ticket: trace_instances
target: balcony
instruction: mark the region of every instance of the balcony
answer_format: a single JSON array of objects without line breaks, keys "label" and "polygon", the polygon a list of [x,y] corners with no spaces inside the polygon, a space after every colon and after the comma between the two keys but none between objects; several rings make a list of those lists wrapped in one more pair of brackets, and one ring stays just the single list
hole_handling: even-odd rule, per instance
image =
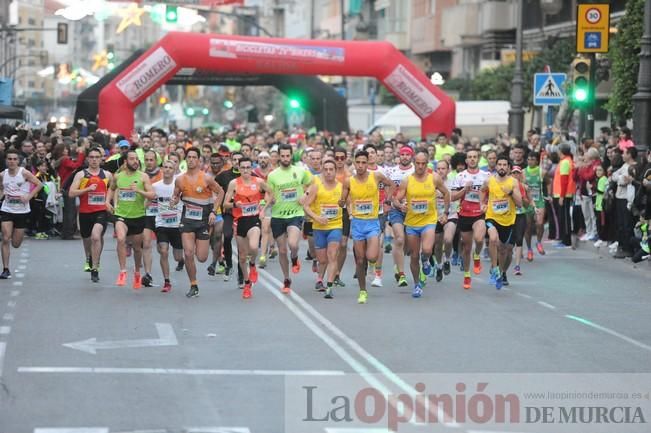
[{"label": "balcony", "polygon": [[445,9],[442,16],[442,22],[441,43],[444,48],[451,48],[477,45],[481,43],[481,33],[479,30],[479,4],[463,4]]},{"label": "balcony", "polygon": [[479,29],[481,34],[496,31],[502,31],[512,29],[516,27],[516,4],[512,1],[489,1],[480,4],[479,15]]}]

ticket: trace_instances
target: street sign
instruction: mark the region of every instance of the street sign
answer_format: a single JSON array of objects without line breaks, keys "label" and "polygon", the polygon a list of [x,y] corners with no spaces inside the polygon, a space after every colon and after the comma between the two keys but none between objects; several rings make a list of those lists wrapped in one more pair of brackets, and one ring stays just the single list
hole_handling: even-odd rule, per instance
[{"label": "street sign", "polygon": [[576,39],[577,53],[607,53],[609,48],[610,8],[610,4],[579,4],[577,7],[577,16]]},{"label": "street sign", "polygon": [[563,103],[566,96],[563,87],[567,75],[563,73],[538,73],[534,75],[533,92],[533,104],[541,106],[544,105],[559,105]]}]

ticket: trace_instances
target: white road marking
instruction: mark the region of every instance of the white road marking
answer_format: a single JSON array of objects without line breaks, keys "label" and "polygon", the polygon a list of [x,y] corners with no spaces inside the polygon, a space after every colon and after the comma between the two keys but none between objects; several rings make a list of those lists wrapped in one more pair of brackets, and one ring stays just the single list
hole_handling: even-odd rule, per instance
[{"label": "white road marking", "polygon": [[23,278],[25,277],[25,273],[16,273],[15,276],[17,278]]},{"label": "white road marking", "polygon": [[7,326],[0,326],[0,335],[8,335],[11,331],[11,327]]},{"label": "white road marking", "polygon": [[23,282],[19,281],[16,281],[12,283],[14,284],[12,285],[17,286],[23,286]]},{"label": "white road marking", "polygon": [[6,349],[6,343],[4,342],[0,342],[0,378],[2,377],[3,373],[3,368],[4,360]]},{"label": "white road marking", "polygon": [[12,297],[16,297],[20,295],[20,290],[13,290],[12,292],[11,290],[10,296]]},{"label": "white road marking", "polygon": [[6,321],[14,321],[15,316],[14,315],[13,313],[5,313],[3,316],[3,320]]},{"label": "white road marking", "polygon": [[109,428],[105,427],[83,427],[81,428],[38,428],[34,429],[34,433],[109,433]]},{"label": "white road marking", "polygon": [[555,306],[550,304],[543,301],[538,301],[537,303],[542,306],[549,309],[554,310],[557,308]]},{"label": "white road marking", "polygon": [[100,367],[19,367],[17,371],[20,373],[46,373],[69,374],[129,374],[162,375],[217,376],[340,376],[345,375],[345,372],[337,370],[273,370],[251,369],[238,370],[232,369],[189,369],[167,368],[122,368]]},{"label": "white road marking", "polygon": [[24,250],[21,254],[22,257],[28,258],[29,256],[30,255],[26,252]]},{"label": "white road marking", "polygon": [[250,433],[250,429],[245,427],[192,427],[184,429],[188,433]]},{"label": "white road marking", "polygon": [[646,350],[651,352],[651,346],[638,341],[634,339],[624,335],[618,332],[602,326],[583,318],[577,316],[569,315],[565,315],[566,318],[576,321],[585,325],[601,331],[615,337],[627,342],[638,347]]},{"label": "white road marking", "polygon": [[7,307],[11,309],[15,308],[17,304],[17,302],[12,300],[7,303]]},{"label": "white road marking", "polygon": [[21,264],[23,265],[19,265],[18,268],[20,270],[25,270],[27,267],[27,265]]},{"label": "white road marking", "polygon": [[529,295],[524,294],[519,292],[515,292],[517,296],[519,296],[527,299],[531,299],[533,298]]},{"label": "white road marking", "polygon": [[390,430],[381,428],[377,429],[373,428],[325,428],[325,433],[390,433]]},{"label": "white road marking", "polygon": [[158,339],[122,340],[98,342],[96,338],[92,338],[85,340],[62,344],[66,347],[92,354],[96,354],[97,350],[117,349],[128,348],[156,347],[165,346],[174,346],[178,345],[178,341],[171,325],[163,323],[155,323],[158,333]]},{"label": "white road marking", "polygon": [[25,258],[23,258],[19,259],[19,262],[22,263],[28,263],[29,261],[29,260]]}]

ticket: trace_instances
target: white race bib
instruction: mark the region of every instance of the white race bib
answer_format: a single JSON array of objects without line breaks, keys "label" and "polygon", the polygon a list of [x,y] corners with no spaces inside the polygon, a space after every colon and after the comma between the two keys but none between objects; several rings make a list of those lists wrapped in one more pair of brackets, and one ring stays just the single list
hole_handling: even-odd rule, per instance
[{"label": "white race bib", "polygon": [[254,216],[259,214],[259,204],[260,203],[257,202],[253,203],[249,203],[241,205],[240,206],[242,212],[242,216]]},{"label": "white race bib", "polygon": [[337,217],[339,213],[339,209],[340,209],[338,205],[332,205],[322,204],[321,207],[321,216],[326,218],[329,219],[333,219]]},{"label": "white race bib", "polygon": [[203,208],[199,206],[189,205],[190,204],[185,204],[185,217],[186,219],[195,220],[201,221],[203,218]]},{"label": "white race bib", "polygon": [[372,213],[373,209],[373,204],[372,200],[356,200],[354,203],[355,212],[358,214],[365,215],[369,215]]},{"label": "white race bib", "polygon": [[135,202],[136,200],[136,191],[129,189],[121,189],[119,190],[119,194],[118,196],[120,201],[131,202]]},{"label": "white race bib", "polygon": [[160,216],[161,219],[163,224],[174,226],[172,225],[177,225],[179,221],[177,212],[172,212],[168,213],[161,213]]},{"label": "white race bib", "polygon": [[420,214],[427,213],[429,208],[429,205],[427,200],[411,200],[411,209],[413,213]]},{"label": "white race bib", "polygon": [[157,201],[153,201],[146,204],[146,216],[155,216],[157,215],[159,210]]},{"label": "white race bib", "polygon": [[509,200],[507,199],[503,199],[501,200],[494,200],[492,204],[492,209],[495,214],[505,214],[509,209]]},{"label": "white race bib", "polygon": [[298,196],[296,188],[291,188],[287,189],[281,190],[281,199],[282,201],[293,202],[297,201]]},{"label": "white race bib", "polygon": [[104,205],[106,201],[106,194],[103,192],[95,193],[90,191],[87,195],[87,201],[88,205],[98,206],[100,205]]},{"label": "white race bib", "polygon": [[465,199],[466,201],[479,203],[480,199],[480,194],[478,191],[470,190],[472,191],[468,191],[465,195]]}]

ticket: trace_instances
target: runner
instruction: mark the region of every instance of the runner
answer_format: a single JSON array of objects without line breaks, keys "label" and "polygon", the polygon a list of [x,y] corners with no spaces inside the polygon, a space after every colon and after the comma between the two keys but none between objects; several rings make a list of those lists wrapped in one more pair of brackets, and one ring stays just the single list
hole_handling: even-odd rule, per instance
[{"label": "runner", "polygon": [[466,157],[467,169],[459,173],[456,178],[451,200],[455,201],[460,200],[459,225],[463,247],[462,254],[464,266],[464,274],[463,285],[464,289],[471,289],[470,265],[471,253],[474,239],[475,246],[472,258],[474,263],[473,270],[476,275],[481,273],[481,261],[480,254],[482,250],[486,229],[480,198],[481,189],[490,175],[478,168],[479,151],[471,148],[467,153]]},{"label": "runner", "polygon": [[[313,233],[313,222],[309,216],[305,214],[303,229],[303,234],[304,238],[307,238],[308,244],[308,252],[306,260],[312,260],[312,272],[317,274],[317,280],[318,278],[319,270],[316,255]],[[318,150],[312,150],[307,153],[306,159],[308,164],[307,168],[312,176],[313,178],[321,174],[322,152]]]},{"label": "runner", "polygon": [[125,166],[114,176],[112,185],[115,221],[115,231],[117,235],[117,252],[120,271],[116,285],[125,286],[127,277],[126,263],[127,255],[127,241],[133,246],[134,270],[133,289],[140,289],[142,285],[140,270],[142,259],[142,253],[143,233],[145,225],[145,199],[153,199],[155,195],[147,175],[139,170],[139,160],[135,150],[129,150],[126,155]]},{"label": "runner", "polygon": [[[217,204],[222,207],[223,227],[223,251],[225,266],[223,281],[229,281],[232,275],[233,261],[232,257],[233,253],[232,249],[233,229],[234,218],[230,210],[225,210],[222,203]],[[227,190],[229,185],[232,180],[240,176],[239,165],[239,161],[243,156],[239,153],[230,154],[228,148],[220,147],[219,152],[224,159],[224,166],[221,172],[215,177],[215,181],[219,184],[223,191]],[[238,283],[243,286],[243,282],[238,263]]]},{"label": "runner", "polygon": [[[268,250],[271,242],[273,248],[271,232],[271,206],[266,206],[266,201],[262,199],[261,206],[264,212],[261,223],[261,254],[259,258],[259,268],[266,268]],[[258,167],[254,169],[253,174],[266,182],[268,175],[275,167],[272,166],[270,162],[270,156],[268,152],[263,151],[258,154]]]},{"label": "runner", "polygon": [[[342,237],[337,255],[337,273],[334,278],[333,285],[341,287],[345,287],[345,283],[340,279],[340,273],[345,263],[347,256],[347,244],[350,234],[350,217],[347,206],[344,202],[342,213]],[[336,177],[337,181],[343,184],[346,179],[350,178],[351,174],[346,165],[347,156],[348,154],[345,148],[341,147],[335,147],[334,159],[336,168]]]},{"label": "runner", "polygon": [[[213,276],[216,274],[224,274],[225,270],[225,266],[222,254],[224,218],[223,218],[221,206],[215,206],[216,212],[215,220],[210,229],[210,245],[212,252],[213,259],[207,270],[209,276]],[[224,166],[224,159],[220,153],[212,153],[209,158],[210,166],[210,173],[217,182],[217,177],[221,172]]]},{"label": "runner", "polygon": [[[335,277],[338,273],[337,255],[342,236],[342,208],[338,205],[342,195],[342,184],[336,178],[336,166],[334,161],[330,159],[324,161],[322,165],[322,174],[316,177],[308,189],[304,207],[305,213],[311,217],[313,221],[314,235],[316,254],[319,264],[319,273],[316,287],[317,291],[325,291],[324,298],[329,299],[334,297],[333,288]],[[323,278],[326,272],[326,265],[328,278],[325,288],[323,285]]]},{"label": "runner", "polygon": [[152,185],[154,190],[158,207],[158,211],[155,217],[155,226],[157,243],[157,247],[160,257],[160,264],[164,280],[164,284],[161,292],[166,293],[171,291],[172,287],[170,279],[170,271],[168,257],[170,244],[172,247],[174,259],[178,262],[182,261],[183,255],[183,248],[179,226],[181,220],[182,210],[182,204],[178,203],[174,206],[170,206],[174,191],[176,165],[171,161],[163,162],[162,173],[163,178]]},{"label": "runner", "polygon": [[292,165],[292,156],[293,150],[290,144],[279,145],[280,166],[272,171],[268,176],[267,183],[270,189],[267,191],[265,199],[267,206],[272,205],[271,227],[273,236],[278,244],[279,254],[279,260],[284,279],[282,292],[288,294],[291,290],[291,280],[289,276],[288,245],[291,254],[292,272],[297,275],[301,267],[298,255],[299,243],[304,216],[304,211],[301,203],[304,195],[304,188],[311,183],[311,176],[308,171]]},{"label": "runner", "polygon": [[536,249],[540,255],[545,255],[545,251],[542,244],[544,231],[545,211],[545,205],[543,193],[543,180],[545,176],[539,165],[540,156],[537,152],[533,151],[529,154],[527,161],[528,165],[525,169],[525,180],[530,192],[532,202],[535,212],[527,214],[527,229],[525,237],[528,248],[527,261],[533,261],[532,240],[532,236],[535,228],[536,238]]},{"label": "runner", "polygon": [[441,193],[444,203],[441,220],[444,225],[449,214],[450,194],[439,174],[428,172],[429,154],[424,149],[416,152],[414,160],[414,173],[408,176],[402,180],[393,200],[394,207],[405,213],[405,231],[410,252],[410,268],[414,282],[412,297],[417,298],[422,297],[422,290],[427,278],[432,272],[430,261],[432,255],[438,218],[437,211],[437,191]]},{"label": "runner", "polygon": [[[518,181],[520,192],[522,199],[522,206],[516,207],[516,217],[513,229],[513,235],[515,247],[514,249],[515,257],[514,275],[518,276],[522,275],[520,264],[521,264],[523,242],[527,225],[528,215],[534,215],[534,207],[530,198],[528,188],[525,182],[521,167],[514,164],[511,170],[512,177]],[[508,285],[508,280],[504,279],[504,285]],[[533,253],[530,249],[531,257],[533,257]]]},{"label": "runner", "polygon": [[[441,217],[445,215],[445,204],[443,195],[437,192],[437,211],[439,218],[436,229],[437,234],[435,243],[436,271],[436,282],[442,281],[444,275],[449,275],[451,270],[451,265],[450,261],[453,253],[453,243],[457,229],[459,201],[452,201],[449,206],[449,213],[445,222]],[[446,187],[451,191],[455,184],[455,179],[450,176],[450,163],[445,160],[437,162],[437,172],[441,178],[445,183]],[[445,260],[443,260],[443,250],[445,250]]]},{"label": "runner", "polygon": [[[151,274],[152,270],[152,248],[155,236],[155,228],[156,216],[158,213],[158,201],[149,199],[146,203],[146,211],[145,228],[143,232],[143,262],[145,274],[142,278],[142,284],[146,287],[151,287],[153,282]],[[152,185],[162,179],[162,172],[157,164],[158,156],[155,151],[150,149],[144,152],[144,159],[145,173],[147,174]]]},{"label": "runner", "polygon": [[0,208],[0,217],[2,233],[2,251],[3,271],[0,275],[0,279],[7,279],[12,277],[9,269],[10,247],[19,248],[23,242],[25,228],[27,227],[27,218],[31,211],[29,201],[40,192],[43,184],[29,171],[19,166],[19,152],[13,149],[9,149],[5,153],[7,168],[0,175],[2,182],[0,183],[4,199]]},{"label": "runner", "polygon": [[[405,238],[405,230],[404,225],[405,213],[401,208],[404,209],[404,203],[402,203],[400,209],[394,206],[389,210],[388,220],[393,232],[393,244],[392,252],[394,263],[394,276],[399,286],[404,288],[408,285],[404,270],[404,259],[406,247]],[[384,173],[391,179],[397,188],[402,182],[406,178],[415,172],[412,163],[414,153],[411,147],[404,145],[399,149],[399,164],[395,166],[385,169]]]},{"label": "runner", "polygon": [[[486,224],[489,236],[489,248],[491,260],[491,281],[499,291],[508,282],[506,274],[511,262],[514,242],[513,230],[516,217],[516,206],[522,206],[522,199],[518,181],[509,175],[510,161],[506,155],[498,156],[496,168],[496,175],[489,177],[485,182],[481,190],[480,197],[481,208],[486,214]],[[489,199],[485,202],[486,195]]]},{"label": "runner", "polygon": [[360,289],[357,302],[364,305],[367,301],[368,295],[366,287],[366,270],[368,264],[374,266],[379,254],[381,229],[379,219],[379,196],[378,191],[379,183],[383,182],[387,187],[386,192],[388,196],[392,196],[395,188],[394,183],[381,173],[372,173],[367,170],[369,157],[368,152],[361,150],[356,153],[354,159],[356,174],[343,182],[341,205],[348,203],[351,207],[351,231],[356,263],[356,272]]},{"label": "runner", "polygon": [[[384,237],[384,232],[386,224],[386,216],[384,212],[385,201],[387,202],[385,187],[386,187],[384,183],[380,182],[379,187],[379,202],[378,217],[380,224],[380,245],[383,245]],[[368,161],[367,170],[370,172],[377,173],[379,172],[385,175],[380,164],[378,164],[378,158],[377,151],[374,145],[369,143],[362,148],[368,153]],[[370,286],[377,287],[382,287],[382,276],[383,254],[379,254],[374,266],[374,277]],[[381,164],[383,160],[379,160]]]},{"label": "runner", "polygon": [[238,162],[241,176],[231,181],[225,196],[224,203],[225,209],[232,209],[237,239],[239,265],[243,274],[244,284],[242,296],[245,300],[252,296],[252,285],[258,281],[258,273],[255,265],[259,247],[261,222],[259,216],[261,211],[260,204],[268,187],[262,179],[252,176],[252,162],[250,158],[244,157]]},{"label": "runner", "polygon": [[113,210],[107,199],[108,187],[113,179],[111,173],[100,168],[103,152],[100,148],[94,147],[89,150],[87,156],[88,168],[76,173],[69,190],[69,197],[79,197],[79,224],[86,261],[84,271],[91,273],[91,282],[99,282],[99,270],[100,258],[104,244],[104,234],[108,224],[109,216]]},{"label": "runner", "polygon": [[195,256],[201,264],[208,259],[209,251],[209,226],[213,224],[216,214],[213,204],[213,193],[217,198],[216,203],[222,203],[224,192],[210,174],[200,171],[200,150],[195,147],[191,147],[186,150],[187,171],[176,178],[173,198],[169,205],[175,208],[180,198],[184,205],[180,226],[186,271],[190,282],[190,290],[185,294],[187,298],[198,297],[199,293],[198,283],[196,277],[196,269]]}]

